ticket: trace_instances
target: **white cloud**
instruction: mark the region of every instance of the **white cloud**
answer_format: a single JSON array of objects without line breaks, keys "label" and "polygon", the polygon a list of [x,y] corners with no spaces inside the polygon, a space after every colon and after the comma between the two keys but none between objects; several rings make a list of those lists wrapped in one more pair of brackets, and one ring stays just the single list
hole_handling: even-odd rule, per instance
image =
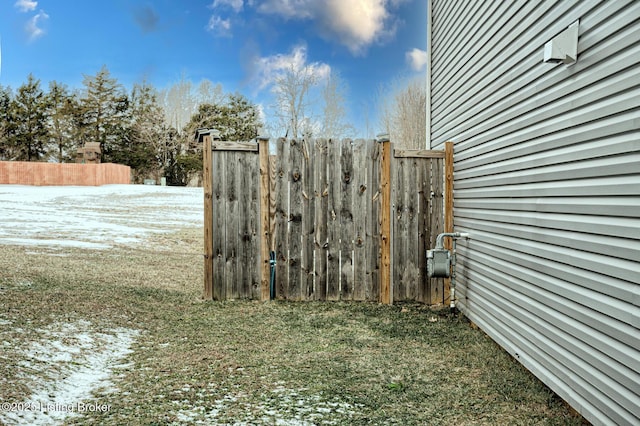
[{"label": "white cloud", "polygon": [[230,19],[223,19],[219,16],[213,14],[210,18],[206,28],[207,28],[207,31],[211,32],[219,36],[231,36],[231,27],[232,27]]},{"label": "white cloud", "polygon": [[29,40],[33,41],[39,38],[45,34],[45,32],[40,26],[42,21],[46,21],[49,17],[44,11],[40,11],[28,21],[25,26],[25,31],[27,32]]},{"label": "white cloud", "polygon": [[17,0],[14,5],[16,8],[22,12],[27,12],[35,10],[37,7],[38,3],[37,1],[29,0]]},{"label": "white cloud", "polygon": [[373,43],[395,34],[396,24],[390,9],[397,6],[404,0],[327,0],[323,1],[311,0],[267,0],[258,7],[258,11],[265,14],[273,14],[281,16],[287,19],[312,20],[317,24],[322,34],[325,38],[333,39],[344,45],[354,54],[360,54]]},{"label": "white cloud", "polygon": [[244,1],[242,0],[214,0],[211,6],[209,6],[213,9],[224,7],[226,7],[231,8],[234,12],[238,13],[242,10],[244,5]]},{"label": "white cloud", "polygon": [[313,0],[266,0],[258,7],[258,11],[265,14],[279,15],[287,19],[302,19],[313,18],[315,13],[314,11],[317,7],[317,2]]},{"label": "white cloud", "polygon": [[329,76],[331,72],[331,68],[328,64],[319,62],[307,63],[307,49],[305,45],[298,45],[293,47],[290,53],[286,54],[278,54],[265,57],[259,57],[254,60],[254,79],[259,91],[271,86],[284,71],[291,69],[298,71],[304,71],[314,76],[319,79],[323,79]]},{"label": "white cloud", "polygon": [[414,48],[406,53],[406,59],[412,69],[416,71],[420,71],[426,67],[427,61],[428,56],[426,51],[416,48]]}]

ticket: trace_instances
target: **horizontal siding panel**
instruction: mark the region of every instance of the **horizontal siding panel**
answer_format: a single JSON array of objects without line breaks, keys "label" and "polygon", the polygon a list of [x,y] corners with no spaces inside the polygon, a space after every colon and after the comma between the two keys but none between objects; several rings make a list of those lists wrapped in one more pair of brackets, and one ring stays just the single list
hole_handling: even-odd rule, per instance
[{"label": "horizontal siding panel", "polygon": [[[484,242],[517,251],[521,251],[526,250],[527,253],[554,262],[558,262],[584,269],[596,271],[603,275],[638,284],[638,274],[637,263],[607,256],[606,254],[596,254],[570,248],[548,244],[540,243],[522,238],[517,238],[496,234],[485,233],[482,231],[474,230],[471,235],[481,234]],[[636,287],[635,291],[637,294],[638,290]]]},{"label": "horizontal siding panel", "polygon": [[[611,116],[587,123],[580,126],[560,130],[554,133],[542,135],[534,139],[526,140],[521,140],[516,144],[510,144],[509,138],[501,139],[501,143],[487,142],[482,151],[478,148],[473,151],[469,150],[456,156],[456,172],[475,167],[492,164],[541,153],[552,155],[562,148],[579,149],[575,145],[587,143],[591,141],[600,141],[603,145],[609,145],[612,140],[615,144],[614,137],[628,137],[635,141],[639,140],[640,136],[638,129],[640,125],[640,110],[636,109],[622,114]],[[463,162],[458,156],[465,157]],[[564,154],[564,150],[559,153]]]},{"label": "horizontal siding panel", "polygon": [[589,198],[557,197],[545,199],[537,198],[499,198],[457,199],[456,204],[457,211],[463,211],[460,209],[502,210],[527,212],[554,213],[603,216],[611,216],[612,222],[617,217],[637,217],[640,213],[640,196],[636,197],[607,197]]},{"label": "horizontal siding panel", "polygon": [[565,197],[569,196],[584,197],[607,196],[639,196],[638,176],[618,176],[616,177],[601,177],[589,179],[566,181],[560,185],[556,182],[543,182],[527,184],[518,184],[487,188],[477,188],[462,190],[455,190],[455,198],[477,198],[486,197],[490,198],[501,197]]},{"label": "horizontal siding panel", "polygon": [[[505,160],[486,163],[470,168],[468,162],[459,165],[456,174],[456,179],[462,181],[468,179],[497,174],[517,171],[521,174],[523,170],[527,170],[550,165],[563,165],[567,170],[571,170],[574,165],[578,161],[617,156],[635,152],[640,153],[640,135],[635,133],[620,134],[605,139],[601,138],[555,149],[551,151],[547,150],[541,152],[531,153],[525,157],[521,156]],[[635,172],[640,174],[640,169],[636,167]],[[607,160],[613,163],[617,158]]]},{"label": "horizontal siding panel", "polygon": [[[434,81],[432,94],[433,106],[437,112],[434,116],[437,122],[438,117],[454,110],[460,105],[470,101],[470,98],[483,90],[490,90],[491,85],[502,86],[501,79],[517,76],[526,69],[522,68],[523,60],[529,53],[525,49],[519,48],[520,44],[527,45],[534,43],[538,49],[543,44],[542,37],[550,37],[555,34],[549,18],[544,19],[544,14],[552,7],[552,2],[528,2],[527,6],[522,8],[511,5],[511,9],[520,9],[504,28],[498,28],[499,32],[490,39],[481,45],[477,39],[483,32],[474,32],[475,40],[462,45],[456,46],[458,54],[449,60],[448,64],[460,64],[460,72],[464,78],[448,79],[452,72],[443,66],[443,71],[448,78],[438,78],[438,62],[433,63],[435,70],[431,77]],[[445,94],[452,92],[460,93],[460,97],[456,99],[447,98]],[[547,29],[541,34],[533,29],[537,24]],[[444,51],[440,53],[432,46],[436,58],[447,54]],[[477,60],[467,62],[467,58],[477,53]],[[458,23],[451,23],[457,28],[465,28],[464,31],[452,31],[448,28],[449,32],[467,32],[465,27],[458,27]],[[565,10],[571,9],[569,4],[559,7]],[[482,2],[467,2],[467,9],[473,4]],[[567,20],[567,26],[573,21]],[[488,30],[492,28],[482,26]],[[495,60],[500,57],[502,61]],[[537,37],[541,39],[536,42]]]},{"label": "horizontal siding panel", "polygon": [[606,158],[586,159],[568,164],[553,165],[545,167],[530,168],[524,167],[517,171],[486,175],[472,179],[459,179],[456,183],[456,189],[478,188],[527,183],[546,182],[559,182],[587,178],[595,176],[604,176],[608,177],[630,175],[640,176],[640,153],[634,154],[629,153]]},{"label": "horizontal siding panel", "polygon": [[[480,294],[474,293],[473,300],[469,299],[460,304],[468,314],[470,320],[484,330],[503,348],[545,383],[553,383],[555,391],[562,396],[571,406],[581,408],[577,410],[582,414],[590,413],[594,419],[601,419],[600,424],[614,424],[610,422],[605,423],[607,416],[604,410],[593,404],[592,400],[600,396],[593,393],[582,392],[566,382],[558,379],[557,371],[563,367],[555,364],[551,358],[531,356],[537,352],[537,347],[519,334],[521,323],[517,317],[513,319],[503,311],[497,310],[491,300],[483,299]],[[482,316],[476,313],[482,311]],[[590,395],[589,399],[583,395]]]},{"label": "horizontal siding panel", "polygon": [[[570,342],[571,346],[576,349],[573,353],[581,356],[576,359],[567,360],[568,367],[572,368],[575,364],[590,365],[611,377],[615,378],[619,385],[606,384],[602,377],[597,377],[601,387],[609,387],[608,395],[613,397],[612,392],[616,392],[619,398],[624,398],[629,404],[639,397],[636,384],[640,382],[640,376],[638,363],[639,351],[635,351],[636,358],[629,357],[625,346],[611,339],[602,333],[593,331],[589,325],[572,319],[567,321],[560,313],[567,309],[571,309],[572,302],[557,298],[551,293],[540,291],[535,295],[536,299],[530,299],[531,292],[521,293],[520,290],[528,290],[528,284],[515,278],[507,283],[501,282],[497,283],[496,289],[500,291],[501,297],[495,301],[495,305],[505,308],[515,305],[520,308],[520,312],[526,312],[536,317],[528,320],[526,331],[536,330],[541,333],[550,332],[551,340],[558,349],[564,342]],[[491,282],[486,276],[468,270],[468,277],[481,284]],[[618,358],[615,353],[606,354],[596,346],[607,348],[612,346],[617,347],[622,358]],[[581,374],[586,380],[589,376],[588,370],[583,370]],[[556,310],[550,312],[546,306],[556,306]],[[476,288],[481,288],[488,295],[486,286],[480,285]],[[640,407],[634,407],[633,412],[640,411]],[[539,344],[544,345],[545,340],[541,339]],[[562,356],[563,351],[558,350],[558,355]],[[469,299],[474,298],[469,295],[465,295]],[[598,345],[593,345],[594,340]],[[521,314],[520,318],[526,317]],[[624,364],[630,362],[629,366]]]},{"label": "horizontal siding panel", "polygon": [[[636,331],[640,324],[640,316],[635,308],[640,304],[638,289],[632,282],[617,282],[599,272],[564,263],[552,256],[545,258],[528,252],[528,241],[518,241],[519,246],[504,244],[499,246],[494,239],[484,238],[482,233],[477,232],[481,241],[472,241],[466,250],[463,246],[460,250],[462,267],[470,269],[487,269],[492,271],[496,280],[504,279],[504,273],[510,279],[515,276],[521,279],[525,279],[539,288],[547,289],[562,297],[588,307],[593,310],[590,318],[580,317],[575,318],[586,323],[596,324],[599,331],[608,333],[612,337],[622,342],[635,343],[632,347],[638,348],[637,342],[640,337]],[[469,259],[475,259],[472,249],[479,249],[478,261],[481,265],[473,265]],[[608,283],[611,287],[610,291],[603,291]]]},{"label": "horizontal siding panel", "polygon": [[[434,67],[436,71],[432,76],[435,81],[441,83],[445,81],[455,81],[458,72],[463,72],[465,67],[477,60],[478,51],[471,55],[466,55],[466,50],[469,43],[476,43],[481,46],[491,42],[496,43],[495,37],[498,30],[506,25],[515,25],[518,21],[512,19],[515,12],[506,2],[492,1],[494,2],[475,2],[466,4],[458,1],[458,7],[465,7],[464,15],[466,19],[473,19],[474,27],[461,34],[464,38],[453,41],[451,35],[457,34],[444,28],[442,32],[436,31],[434,38],[438,40],[443,38],[443,42],[431,47],[443,52],[442,56],[436,56],[437,63]],[[485,22],[494,30],[483,33],[478,33],[477,28],[481,22]],[[437,99],[441,84],[434,88],[433,96]],[[456,22],[456,25],[468,25],[468,22]],[[480,35],[480,40],[471,39]],[[479,14],[482,19],[477,19]]]},{"label": "horizontal siding panel", "polygon": [[[492,291],[482,284],[489,284],[490,280],[479,274],[474,274],[473,279],[480,284],[469,291],[467,298],[503,317],[503,323],[507,319],[516,326],[511,331],[511,338],[529,346],[529,350],[540,352],[540,356],[536,358],[559,378],[573,383],[573,389],[598,396],[590,401],[600,410],[605,412],[611,404],[624,404],[630,410],[621,410],[614,413],[609,413],[609,417],[618,424],[633,424],[639,410],[637,387],[630,389],[608,379],[606,375],[593,367],[595,356],[587,351],[587,359],[578,357],[573,350],[580,347],[579,342],[572,336],[562,332],[562,322],[556,325],[553,319],[534,303],[526,303],[527,309],[523,308],[518,304],[523,302],[515,292],[506,287],[491,283],[491,286],[504,292],[504,298],[492,299]],[[611,357],[607,357],[610,363],[607,373],[613,375],[612,370],[620,365]],[[572,343],[570,352],[556,341],[568,341]],[[638,381],[637,373],[631,373],[632,381]],[[545,317],[546,321],[534,314],[539,313]],[[621,369],[619,373],[627,372],[627,369]]]},{"label": "horizontal siding panel", "polygon": [[[484,109],[495,104],[491,117],[484,117],[472,110],[455,118],[458,125],[463,123],[467,129],[453,128],[442,128],[442,134],[453,132],[457,134],[456,139],[465,140],[494,128],[501,123],[519,118],[528,113],[536,114],[536,118],[542,119],[544,114],[557,114],[561,111],[562,101],[568,101],[567,94],[572,93],[579,95],[583,104],[588,102],[607,88],[618,91],[637,84],[636,74],[633,69],[637,62],[636,58],[638,54],[637,44],[640,36],[638,31],[631,27],[626,31],[622,32],[617,39],[596,47],[593,51],[584,53],[579,62],[569,68],[555,71],[541,82],[530,83],[533,75],[522,76],[529,81],[514,80],[511,84],[524,83],[522,88],[505,97],[503,92],[492,94],[478,105]],[[606,81],[601,85],[593,85],[600,80],[602,76],[617,76],[610,82]],[[616,48],[624,48],[611,55],[612,46],[616,42]],[[543,108],[552,104],[552,108]],[[590,72],[580,72],[586,70]]]},{"label": "horizontal siding panel", "polygon": [[[590,223],[585,219],[562,215],[551,214],[543,215],[523,214],[499,212],[495,216],[481,215],[480,211],[469,210],[455,213],[460,218],[459,225],[465,227],[472,225],[477,229],[502,235],[518,237],[530,241],[552,244],[598,254],[605,253],[612,257],[640,263],[640,244],[638,244],[640,230],[632,226],[634,221],[629,219],[628,226],[608,225],[602,218],[590,217]],[[613,227],[615,232],[606,232]],[[629,230],[628,234],[622,231]],[[618,221],[610,221],[617,224]]]},{"label": "horizontal siding panel", "polygon": [[[465,110],[451,109],[442,110],[442,117],[432,116],[434,147],[448,139],[465,140],[494,127],[498,124],[518,117],[561,99],[569,93],[575,92],[601,79],[600,74],[615,74],[637,63],[635,59],[638,53],[636,45],[639,37],[638,30],[635,26],[628,26],[634,21],[634,15],[625,8],[625,1],[613,2],[620,13],[620,24],[628,27],[615,36],[602,42],[602,37],[591,37],[589,33],[581,35],[579,46],[580,60],[570,67],[557,67],[547,64],[541,64],[543,43],[532,46],[529,57],[516,69],[515,65],[510,68],[508,75],[484,89],[477,83],[461,92],[464,96],[456,105]],[[633,7],[639,15],[640,3],[632,2],[629,7]],[[480,74],[484,80],[491,81],[493,77]],[[581,19],[581,32],[584,27],[582,23],[587,18]],[[519,68],[527,69],[521,73],[517,72]],[[593,14],[598,19],[603,19],[601,15]],[[440,119],[445,120],[446,124],[440,123]]]},{"label": "horizontal siding panel", "polygon": [[605,117],[627,112],[632,116],[638,117],[639,111],[638,99],[640,95],[640,86],[625,91],[615,96],[604,99],[596,105],[586,105],[566,113],[564,115],[551,118],[542,122],[535,122],[521,123],[515,128],[508,124],[504,127],[510,129],[508,133],[495,134],[491,137],[486,135],[480,136],[472,142],[466,143],[461,142],[459,147],[456,151],[460,161],[490,152],[503,147],[532,140],[547,135],[566,130],[571,131],[577,127],[598,121]]}]

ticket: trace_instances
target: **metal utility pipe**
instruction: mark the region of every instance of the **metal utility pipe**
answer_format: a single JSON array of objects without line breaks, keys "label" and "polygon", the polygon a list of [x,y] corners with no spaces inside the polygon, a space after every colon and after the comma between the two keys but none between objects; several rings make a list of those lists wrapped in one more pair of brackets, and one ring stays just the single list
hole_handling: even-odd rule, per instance
[{"label": "metal utility pipe", "polygon": [[436,243],[436,250],[444,250],[444,237],[451,237],[453,241],[452,247],[451,260],[451,272],[450,295],[450,310],[453,312],[456,308],[455,288],[456,286],[456,240],[459,238],[465,238],[467,239],[471,236],[467,233],[454,232],[456,233],[442,233],[437,236]]}]

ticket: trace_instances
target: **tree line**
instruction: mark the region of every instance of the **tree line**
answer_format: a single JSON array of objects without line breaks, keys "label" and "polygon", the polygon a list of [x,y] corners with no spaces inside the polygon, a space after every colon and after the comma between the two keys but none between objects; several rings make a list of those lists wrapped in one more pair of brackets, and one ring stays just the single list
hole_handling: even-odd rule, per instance
[{"label": "tree line", "polygon": [[[259,107],[240,94],[225,93],[221,85],[205,79],[195,86],[183,76],[180,81],[165,90],[159,91],[147,82],[135,83],[129,93],[110,73],[105,65],[94,75],[84,76],[81,89],[72,89],[55,81],[50,82],[46,91],[32,74],[15,92],[0,85],[0,161],[33,161],[74,162],[76,150],[88,142],[100,142],[102,161],[127,165],[132,168],[134,181],[139,183],[144,179],[165,177],[170,185],[196,184],[202,169],[201,148],[192,141],[197,128],[217,128],[223,140],[250,140],[256,137],[260,127],[275,135],[293,138],[318,136],[330,138],[355,137],[355,129],[346,119],[346,85],[339,75],[333,72],[323,80],[306,69],[288,68],[277,78],[272,89],[275,103],[269,107],[272,118],[267,124],[262,122]],[[378,130],[389,134],[396,145],[408,148],[424,148],[426,139],[426,98],[425,79],[400,80],[381,90],[378,108]],[[310,108],[319,101],[322,108]],[[313,98],[312,89],[320,88],[314,92],[319,99]],[[369,127],[367,122],[367,137],[371,137]]]},{"label": "tree line", "polygon": [[47,91],[42,87],[40,81],[32,75],[14,92],[8,87],[0,86],[0,161],[31,161],[74,162],[76,150],[88,142],[100,142],[101,161],[127,165],[132,168],[134,180],[139,182],[146,178],[166,177],[169,185],[185,185],[202,170],[201,153],[196,145],[191,143],[196,129],[202,127],[214,127],[220,130],[223,138],[230,140],[249,140],[255,138],[261,125],[258,108],[242,95],[224,93],[221,87],[205,80],[196,87],[184,79],[166,91],[160,92],[147,82],[136,83],[128,93],[104,65],[94,76],[84,76],[81,89],[70,90],[66,85],[54,81],[50,82]]}]

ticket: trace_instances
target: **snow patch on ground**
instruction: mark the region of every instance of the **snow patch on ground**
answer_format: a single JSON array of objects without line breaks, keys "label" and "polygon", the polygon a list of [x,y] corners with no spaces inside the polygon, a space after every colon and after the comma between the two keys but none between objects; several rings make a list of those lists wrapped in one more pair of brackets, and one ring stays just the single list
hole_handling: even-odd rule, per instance
[{"label": "snow patch on ground", "polygon": [[[242,412],[246,413],[245,418],[234,421],[233,425],[269,425],[292,426],[332,425],[340,423],[335,418],[348,419],[357,407],[351,404],[339,400],[328,401],[317,395],[309,395],[305,389],[294,390],[280,386],[262,396],[263,403],[256,404],[254,398],[249,399],[248,395],[240,393],[236,394],[231,393],[220,399],[213,401],[213,407],[205,408],[204,403],[207,399],[205,394],[201,390],[202,405],[176,411],[175,415],[179,422],[174,424],[188,424],[203,425],[220,424],[220,416],[229,410],[230,406],[242,408]],[[187,401],[174,401],[176,405],[191,404]]]},{"label": "snow patch on ground", "polygon": [[122,359],[132,352],[130,348],[138,334],[137,330],[119,328],[97,332],[89,321],[82,320],[69,323],[54,323],[42,330],[41,338],[24,351],[24,360],[20,363],[25,375],[36,381],[31,387],[32,394],[24,401],[17,404],[21,409],[0,412],[0,423],[12,424],[47,425],[62,424],[67,417],[77,416],[83,412],[99,410],[108,411],[108,407],[98,401],[92,399],[91,395],[96,391],[109,392],[115,390],[111,378],[115,371],[127,367],[123,363]]},{"label": "snow patch on ground", "polygon": [[69,247],[93,249],[107,249],[115,246],[141,244],[153,233],[160,233],[188,227],[203,226],[203,188],[191,188],[144,185],[108,185],[95,187],[89,186],[42,186],[0,185],[0,245],[10,245],[33,246],[64,249]]}]

